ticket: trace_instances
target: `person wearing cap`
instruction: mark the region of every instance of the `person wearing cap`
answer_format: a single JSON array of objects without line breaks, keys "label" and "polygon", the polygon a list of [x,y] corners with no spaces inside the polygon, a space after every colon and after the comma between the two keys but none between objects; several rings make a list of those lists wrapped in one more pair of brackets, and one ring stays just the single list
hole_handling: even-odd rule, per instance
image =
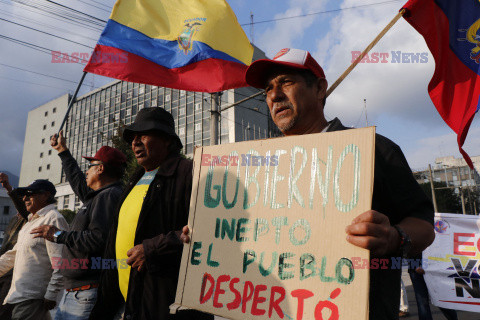
[{"label": "person wearing cap", "polygon": [[55,308],[57,295],[62,287],[63,278],[59,271],[52,268],[52,261],[61,257],[62,245],[50,242],[40,238],[32,237],[31,230],[43,224],[53,225],[59,228],[67,228],[68,224],[65,219],[55,208],[56,201],[54,197],[56,193],[55,186],[47,180],[36,180],[25,188],[17,188],[16,192],[21,196],[29,213],[28,220],[19,233],[17,242],[13,248],[0,256],[0,277],[13,268],[12,284],[3,303],[13,304],[12,319],[51,319],[48,310]]},{"label": "person wearing cap", "polygon": [[[121,199],[118,216],[112,226],[106,249],[106,257],[118,261],[117,268],[103,271],[98,300],[89,319],[117,319],[123,315],[123,319],[155,320],[176,319],[213,319],[213,316],[194,311],[181,311],[174,315],[169,315],[169,305],[174,302],[183,245],[179,238],[181,227],[187,224],[192,184],[192,161],[181,156],[182,143],[175,132],[175,125],[172,115],[161,107],[143,108],[137,114],[134,123],[126,127],[123,133],[124,140],[130,144],[140,168],[132,176]],[[127,268],[123,267],[124,260]]]},{"label": "person wearing cap", "polygon": [[[375,164],[372,209],[356,217],[346,229],[346,240],[354,245],[370,250],[371,256],[387,258],[394,256],[400,257],[419,253],[432,243],[434,238],[433,223],[433,205],[418,185],[399,146],[377,133],[375,144]],[[307,51],[296,49],[283,49],[272,59],[257,60],[250,65],[245,74],[246,81],[250,86],[265,90],[266,100],[272,119],[285,136],[346,130],[338,118],[328,122],[324,114],[327,84],[323,70]],[[398,319],[401,269],[389,269],[370,270],[370,319]],[[187,228],[182,237],[189,233]]]},{"label": "person wearing cap", "polygon": [[76,214],[69,228],[59,228],[53,225],[45,224],[32,230],[36,237],[42,237],[51,242],[64,244],[61,260],[56,262],[56,267],[60,269],[64,279],[64,292],[54,319],[87,319],[95,303],[100,279],[101,269],[95,265],[95,261],[101,261],[105,247],[106,241],[123,188],[121,180],[125,169],[126,156],[120,150],[107,146],[102,146],[93,157],[83,156],[89,163],[88,169],[84,175],[66,145],[66,141],[61,130],[58,136],[54,134],[51,139],[51,146],[58,151],[67,180],[75,193],[83,204]]}]

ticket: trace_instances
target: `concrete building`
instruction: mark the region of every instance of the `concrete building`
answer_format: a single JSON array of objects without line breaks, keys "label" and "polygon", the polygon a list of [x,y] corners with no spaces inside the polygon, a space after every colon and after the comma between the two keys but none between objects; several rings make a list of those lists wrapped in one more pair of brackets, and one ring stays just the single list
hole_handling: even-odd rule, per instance
[{"label": "concrete building", "polygon": [[[175,119],[176,131],[184,146],[183,152],[191,157],[195,146],[210,146],[210,123],[212,104],[212,94],[194,92],[121,81],[115,81],[78,97],[69,115],[64,130],[69,148],[82,169],[86,171],[88,163],[81,156],[92,155],[103,145],[112,145],[111,139],[122,124],[128,125],[133,122],[138,111],[147,107],[160,107],[170,112]],[[57,132],[67,108],[69,96],[67,94],[32,110],[28,117],[24,151],[22,162],[20,185],[25,185],[37,178],[47,178],[57,185],[58,208],[74,209],[80,205],[62,174],[61,164],[55,150],[49,146],[50,135]],[[263,139],[280,135],[280,133],[271,119],[263,96],[259,96],[220,112],[219,139],[220,144],[257,139]],[[223,109],[258,92],[256,88],[248,87],[224,91],[220,95],[220,109]],[[264,53],[255,49],[254,60],[266,57]]]},{"label": "concrete building", "polygon": [[[461,197],[462,205],[466,213],[478,215],[480,199],[479,195],[480,177],[478,171],[480,168],[480,156],[471,157],[475,169],[470,169],[463,158],[456,158],[452,156],[435,158],[435,164],[431,167],[432,181],[444,183],[444,188],[450,188],[454,189],[455,193]],[[428,168],[413,172],[418,183],[430,183],[430,172]],[[472,199],[470,206],[465,206],[466,198]]]}]

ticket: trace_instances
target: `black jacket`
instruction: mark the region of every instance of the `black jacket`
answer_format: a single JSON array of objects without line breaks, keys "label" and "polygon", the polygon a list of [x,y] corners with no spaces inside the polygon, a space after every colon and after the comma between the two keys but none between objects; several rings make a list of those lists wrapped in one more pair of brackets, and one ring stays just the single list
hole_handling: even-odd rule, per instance
[{"label": "black jacket", "polygon": [[[75,193],[83,203],[73,220],[68,231],[59,236],[58,243],[65,244],[62,251],[62,259],[67,259],[70,266],[75,260],[79,267],[62,268],[61,272],[64,277],[64,285],[66,289],[74,288],[90,284],[98,283],[101,272],[100,268],[91,269],[91,258],[96,259],[102,257],[104,250],[109,229],[114,219],[115,210],[119,202],[122,191],[122,186],[121,182],[113,183],[94,191],[87,186],[84,174],[79,168],[77,163],[68,150],[63,152],[59,153],[66,176],[69,183]],[[79,259],[89,259],[88,269],[83,269]]]},{"label": "black jacket", "polygon": [[[399,146],[384,136],[376,134],[375,145],[375,157],[374,180],[372,203],[372,209],[384,214],[389,218],[391,226],[397,224],[407,217],[413,217],[427,221],[433,225],[434,217],[434,211],[432,203],[415,180],[405,157]],[[370,288],[369,319],[376,320],[389,320],[398,319],[398,313],[400,301],[400,285],[401,269],[387,268],[389,269],[370,269]],[[347,130],[336,117],[331,121],[327,132]],[[391,257],[381,257],[387,259],[391,262]]]},{"label": "black jacket", "polygon": [[[132,268],[130,274],[127,298],[125,305],[125,319],[157,320],[172,319],[213,319],[213,316],[194,311],[184,311],[173,315],[169,315],[169,305],[174,302],[183,246],[178,236],[182,227],[187,224],[192,184],[192,161],[178,156],[170,156],[160,167],[145,196],[135,233],[134,245],[143,244],[145,253],[146,262],[145,269],[138,273],[138,268]],[[112,319],[115,314],[125,301],[119,289],[117,268],[103,271],[97,301],[89,319]],[[111,259],[115,259],[115,245],[117,233],[118,219],[117,213],[109,235],[105,256]],[[145,172],[143,168],[139,168],[130,181],[121,199],[121,204]]]}]

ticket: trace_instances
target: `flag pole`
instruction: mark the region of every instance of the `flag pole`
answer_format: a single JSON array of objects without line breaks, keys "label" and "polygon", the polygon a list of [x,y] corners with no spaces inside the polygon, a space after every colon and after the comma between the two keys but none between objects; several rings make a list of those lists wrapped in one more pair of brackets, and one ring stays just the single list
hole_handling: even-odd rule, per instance
[{"label": "flag pole", "polygon": [[60,127],[59,132],[62,130],[66,122],[67,118],[75,100],[76,100],[76,97],[81,86],[87,73],[87,72],[84,71],[79,83],[74,93],[74,94],[70,100],[69,103],[66,114],[64,118]]},{"label": "flag pole", "polygon": [[367,47],[361,54],[345,71],[335,82],[335,83],[328,88],[326,95],[328,97],[348,75],[358,64],[365,56],[379,41],[404,14],[406,10],[402,8],[400,11],[391,21],[377,36]]}]

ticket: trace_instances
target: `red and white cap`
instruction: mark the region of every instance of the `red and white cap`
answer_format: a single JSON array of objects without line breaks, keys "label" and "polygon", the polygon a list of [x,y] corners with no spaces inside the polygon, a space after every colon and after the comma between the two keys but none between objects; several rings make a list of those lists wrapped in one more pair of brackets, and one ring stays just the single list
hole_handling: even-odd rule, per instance
[{"label": "red and white cap", "polygon": [[277,53],[273,59],[261,59],[253,62],[248,68],[245,75],[245,79],[248,84],[253,87],[263,89],[272,70],[279,66],[284,66],[306,70],[310,70],[315,75],[319,78],[325,78],[324,71],[308,51],[290,48],[284,48]]}]

